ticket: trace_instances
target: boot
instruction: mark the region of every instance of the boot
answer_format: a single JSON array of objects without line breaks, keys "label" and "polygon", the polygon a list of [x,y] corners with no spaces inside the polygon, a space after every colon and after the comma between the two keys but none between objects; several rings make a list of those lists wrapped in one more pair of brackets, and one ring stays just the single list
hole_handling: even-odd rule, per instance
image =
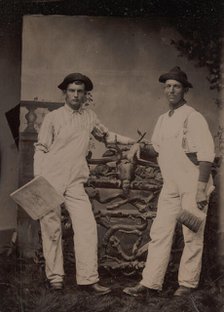
[{"label": "boot", "polygon": [[189,295],[196,289],[192,288],[191,288],[183,286],[179,286],[179,287],[175,292],[173,296],[178,297],[184,297]]},{"label": "boot", "polygon": [[79,288],[83,290],[85,290],[91,293],[93,293],[97,295],[105,295],[111,292],[111,288],[103,286],[98,283],[93,283],[95,284],[87,285],[79,285]]},{"label": "boot", "polygon": [[48,284],[48,289],[50,289],[52,291],[62,291],[64,287],[64,285],[62,281],[58,282],[52,282],[48,281],[47,286]]},{"label": "boot", "polygon": [[140,284],[135,285],[137,286],[131,287],[127,287],[123,289],[123,292],[129,295],[134,297],[145,296],[147,294],[148,288]]}]

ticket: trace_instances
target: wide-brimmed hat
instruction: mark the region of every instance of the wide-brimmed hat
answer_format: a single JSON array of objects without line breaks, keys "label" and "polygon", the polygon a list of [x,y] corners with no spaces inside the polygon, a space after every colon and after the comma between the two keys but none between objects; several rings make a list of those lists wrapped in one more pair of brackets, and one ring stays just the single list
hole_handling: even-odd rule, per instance
[{"label": "wide-brimmed hat", "polygon": [[193,87],[191,83],[188,80],[186,73],[180,69],[181,68],[177,66],[173,68],[169,71],[170,72],[164,74],[159,77],[159,81],[163,83],[164,83],[169,79],[175,80],[182,83],[184,87],[188,87],[191,88]]},{"label": "wide-brimmed hat", "polygon": [[84,83],[85,85],[85,90],[87,91],[91,91],[93,88],[93,84],[91,80],[86,76],[80,73],[71,73],[64,78],[63,82],[58,85],[58,88],[62,90],[66,90],[68,85],[69,84],[74,82],[75,81],[80,81]]}]

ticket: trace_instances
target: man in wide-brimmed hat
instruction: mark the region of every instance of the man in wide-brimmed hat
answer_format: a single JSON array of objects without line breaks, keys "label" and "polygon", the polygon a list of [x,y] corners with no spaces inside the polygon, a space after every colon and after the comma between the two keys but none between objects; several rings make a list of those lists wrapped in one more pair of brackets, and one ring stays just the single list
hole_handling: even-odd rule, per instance
[{"label": "man in wide-brimmed hat", "polygon": [[[106,127],[101,124],[96,115],[86,104],[88,94],[86,93],[93,89],[93,83],[88,77],[80,73],[72,73],[65,77],[63,82],[57,87],[62,90],[65,97],[65,102],[64,106],[49,113],[45,117],[38,135],[38,141],[35,145],[34,166],[34,175],[45,177],[55,189],[64,196],[65,202],[65,206],[69,213],[71,219],[74,232],[74,247],[76,263],[76,278],[77,284],[83,288],[98,294],[103,295],[110,292],[110,288],[101,286],[99,282],[97,259],[97,228],[90,202],[83,185],[87,181],[89,174],[89,170],[86,159],[91,132],[96,139],[105,143],[113,143],[115,140],[119,143],[130,144],[134,143],[134,140],[108,131]],[[63,261],[61,238],[61,215],[60,206],[58,208],[44,216],[40,221],[43,245],[43,252],[45,260],[45,269],[47,278],[52,289],[62,289],[64,276]]]},{"label": "man in wide-brimmed hat", "polygon": [[[209,195],[213,189],[213,185],[210,173],[212,164],[214,157],[214,143],[206,121],[203,116],[192,107],[187,105],[183,95],[193,86],[188,80],[186,73],[182,71],[179,67],[175,67],[167,73],[160,76],[159,81],[164,84],[164,92],[169,104],[169,111],[159,117],[152,136],[151,144],[134,144],[129,154],[130,161],[137,152],[144,156],[153,157],[157,156],[164,182],[162,190],[159,197],[157,215],[152,225],[150,234],[151,238],[148,248],[148,254],[140,283],[133,287],[124,288],[124,292],[132,296],[139,296],[147,293],[156,294],[162,287],[169,260],[177,217],[182,208],[194,214],[198,209],[206,211]],[[176,296],[185,296],[189,294],[198,286],[201,268],[201,264],[203,248],[203,240],[205,220],[197,233],[192,232],[189,228],[183,226],[184,243],[185,244],[180,263],[178,277],[179,287],[174,294]]]}]

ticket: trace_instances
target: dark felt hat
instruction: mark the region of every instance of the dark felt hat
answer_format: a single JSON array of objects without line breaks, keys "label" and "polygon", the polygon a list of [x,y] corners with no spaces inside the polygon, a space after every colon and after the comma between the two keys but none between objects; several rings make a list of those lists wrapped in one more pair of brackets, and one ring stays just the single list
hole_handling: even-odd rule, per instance
[{"label": "dark felt hat", "polygon": [[186,73],[181,70],[180,67],[176,66],[177,67],[172,68],[169,72],[164,74],[159,77],[159,81],[163,83],[164,83],[169,79],[175,80],[182,83],[184,87],[188,87],[191,88],[193,87],[191,83],[188,80]]},{"label": "dark felt hat", "polygon": [[64,78],[63,82],[58,85],[58,88],[62,90],[66,90],[68,84],[73,83],[75,81],[80,81],[84,83],[86,91],[91,91],[93,88],[93,84],[91,80],[86,76],[80,73],[71,73]]}]

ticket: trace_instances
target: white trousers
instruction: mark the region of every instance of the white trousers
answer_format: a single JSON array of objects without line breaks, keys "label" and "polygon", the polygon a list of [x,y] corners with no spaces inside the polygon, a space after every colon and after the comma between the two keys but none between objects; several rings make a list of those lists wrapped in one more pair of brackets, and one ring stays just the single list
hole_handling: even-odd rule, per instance
[{"label": "white trousers", "polygon": [[[151,240],[149,243],[147,260],[143,272],[141,284],[149,288],[161,290],[169,261],[176,222],[176,217],[181,208],[192,211],[197,208],[195,197],[196,193],[192,191],[180,194],[177,187],[172,182],[164,184],[159,198],[158,205],[157,215],[152,225],[150,234]],[[183,225],[184,244],[185,244],[180,263],[178,277],[179,285],[195,288],[198,286],[200,276],[204,234],[205,220],[204,223],[196,234]]]},{"label": "white trousers", "polygon": [[[76,263],[76,280],[78,285],[86,285],[96,283],[99,279],[98,274],[97,251],[97,225],[93,213],[91,204],[82,184],[74,183],[66,189],[64,196],[66,209],[68,210],[72,223],[74,234],[74,247]],[[61,210],[59,206],[58,208],[43,217],[40,221],[43,247],[43,252],[45,260],[45,270],[47,278],[51,282],[58,282],[63,280],[64,272],[63,265],[62,242],[61,219]]]}]

